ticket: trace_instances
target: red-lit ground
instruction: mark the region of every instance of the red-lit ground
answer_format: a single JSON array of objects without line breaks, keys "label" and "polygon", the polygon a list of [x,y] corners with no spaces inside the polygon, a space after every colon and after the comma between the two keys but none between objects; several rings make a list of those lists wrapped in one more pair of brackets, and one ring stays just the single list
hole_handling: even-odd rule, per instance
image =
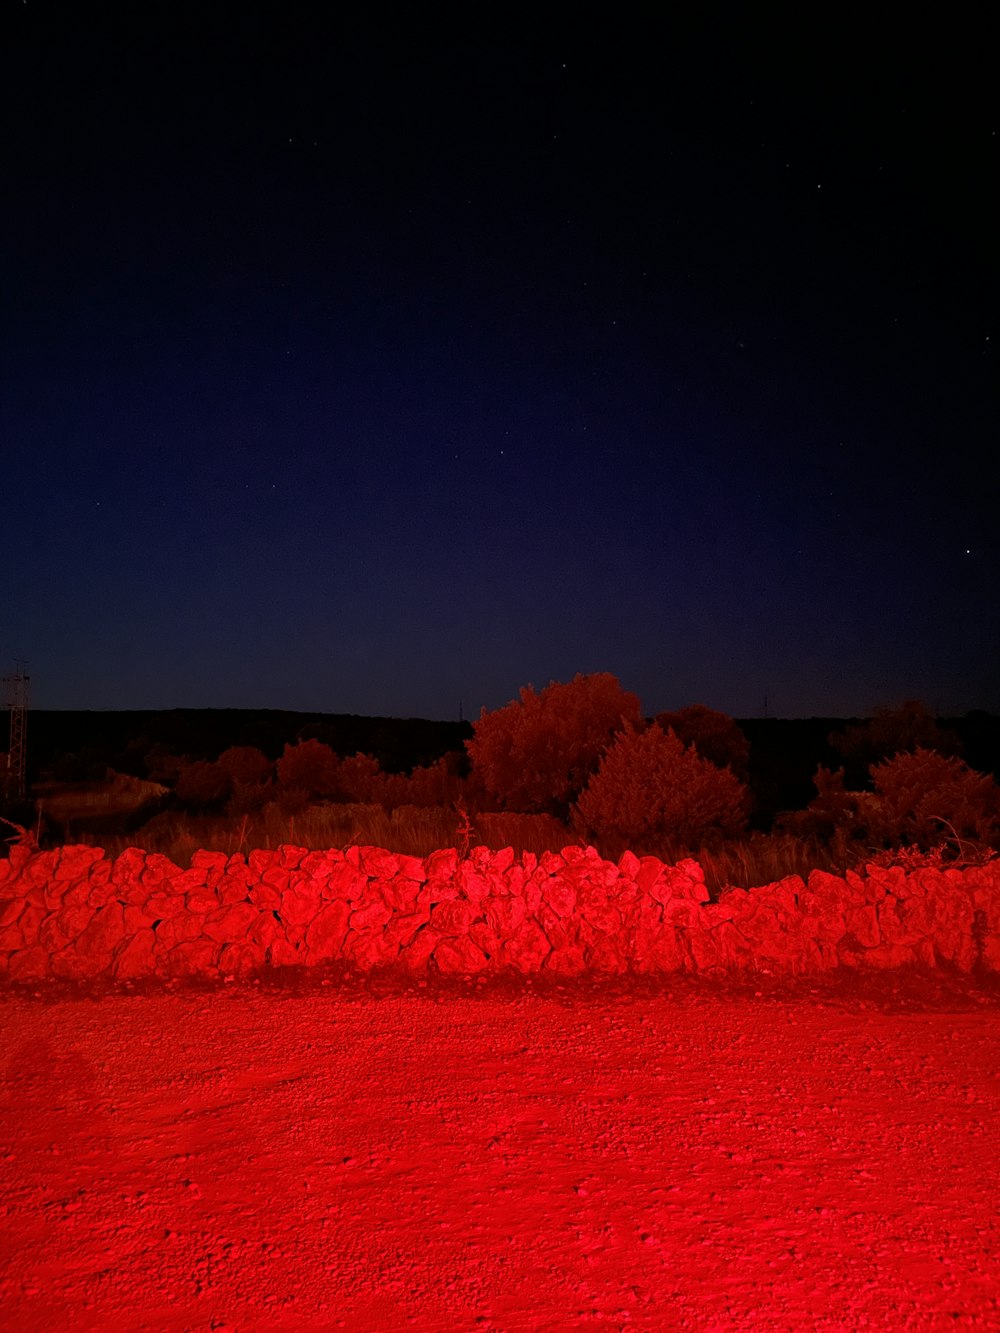
[{"label": "red-lit ground", "polygon": [[843,981],[761,994],[690,985],[603,992],[490,988],[248,987],[91,997],[8,995],[2,1001],[0,1322],[12,1330],[426,1330],[790,1330],[1000,1328],[999,1009],[997,989],[880,977],[859,988]]}]

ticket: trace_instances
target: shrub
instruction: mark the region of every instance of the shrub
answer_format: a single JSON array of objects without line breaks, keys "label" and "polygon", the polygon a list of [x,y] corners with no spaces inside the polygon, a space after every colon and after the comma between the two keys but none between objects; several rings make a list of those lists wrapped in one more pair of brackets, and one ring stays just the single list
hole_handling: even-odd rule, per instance
[{"label": "shrub", "polygon": [[655,720],[662,730],[672,730],[685,745],[694,747],[701,756],[719,768],[729,767],[741,781],[746,781],[749,761],[749,742],[739,725],[730,716],[697,703],[672,713],[660,713]]},{"label": "shrub", "polygon": [[883,846],[913,844],[925,850],[950,840],[969,840],[995,844],[1000,836],[1000,789],[993,777],[972,771],[961,759],[920,748],[912,753],[903,753],[871,768],[876,797],[862,807],[861,814],[868,837]]},{"label": "shrub", "polygon": [[331,747],[317,740],[306,740],[293,745],[286,744],[282,755],[277,764],[278,783],[284,788],[298,792],[308,800],[332,796],[336,792],[338,783],[339,761]]},{"label": "shrub", "polygon": [[386,778],[377,759],[370,755],[359,753],[352,757],[340,760],[335,787],[336,798],[340,801],[359,804],[381,804],[386,793]]},{"label": "shrub", "polygon": [[569,683],[553,682],[537,695],[530,685],[521,690],[519,699],[491,713],[484,709],[466,746],[472,765],[472,776],[501,806],[513,812],[563,814],[596,769],[602,752],[616,733],[628,725],[639,725],[642,721],[639,697],[623,690],[613,674],[578,675]]},{"label": "shrub", "polygon": [[573,826],[586,835],[624,839],[630,846],[669,837],[694,848],[704,839],[736,835],[746,827],[747,789],[729,770],[717,768],[674,734],[655,724],[643,731],[631,729],[622,734],[603,756],[599,768],[577,800],[573,812]]},{"label": "shrub", "polygon": [[227,772],[235,784],[249,785],[265,783],[271,776],[274,765],[258,748],[250,746],[233,746],[222,752],[216,762]]}]

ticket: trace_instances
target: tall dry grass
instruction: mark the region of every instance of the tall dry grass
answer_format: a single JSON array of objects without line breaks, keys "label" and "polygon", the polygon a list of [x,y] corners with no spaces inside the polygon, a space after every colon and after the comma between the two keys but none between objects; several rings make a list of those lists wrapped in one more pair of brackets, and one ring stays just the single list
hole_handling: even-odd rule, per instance
[{"label": "tall dry grass", "polygon": [[[455,810],[442,807],[399,806],[389,815],[380,804],[323,804],[288,813],[274,803],[240,819],[209,815],[199,816],[168,812],[157,816],[135,834],[111,838],[85,837],[84,841],[101,846],[113,857],[130,845],[166,855],[178,866],[189,866],[192,853],[200,849],[234,854],[289,845],[319,850],[353,845],[372,846],[423,857],[440,848],[482,845],[497,850],[511,845],[516,853],[554,851],[583,842],[561,823],[550,816],[484,813],[471,816],[469,829]],[[855,862],[843,848],[831,847],[814,838],[759,833],[716,846],[691,848],[668,841],[631,849],[640,854],[652,854],[672,863],[690,855],[700,862],[712,899],[728,887],[751,888],[797,874],[805,878],[813,868],[837,872]],[[625,847],[596,845],[606,858],[617,861]]]}]

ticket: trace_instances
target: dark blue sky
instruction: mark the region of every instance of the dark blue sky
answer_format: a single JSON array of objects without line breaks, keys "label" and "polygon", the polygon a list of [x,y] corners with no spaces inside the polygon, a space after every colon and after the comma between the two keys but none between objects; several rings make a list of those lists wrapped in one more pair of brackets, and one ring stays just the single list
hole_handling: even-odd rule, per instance
[{"label": "dark blue sky", "polygon": [[999,708],[994,350],[996,129],[985,32],[952,20],[901,34],[771,26],[706,6],[696,19],[641,22],[581,8],[571,23],[417,19],[317,17],[298,6],[73,5],[30,0],[2,19],[7,128],[2,371],[6,574],[0,612],[0,656],[27,658],[39,708],[267,707],[446,718],[504,704],[521,686],[606,669],[639,694],[648,713],[699,701],[738,716],[774,714],[851,716],[917,696],[946,713]]}]

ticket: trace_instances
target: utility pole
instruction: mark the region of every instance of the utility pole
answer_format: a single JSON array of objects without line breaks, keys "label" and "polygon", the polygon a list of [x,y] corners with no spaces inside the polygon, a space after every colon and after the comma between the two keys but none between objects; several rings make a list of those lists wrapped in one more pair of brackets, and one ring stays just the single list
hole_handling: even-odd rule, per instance
[{"label": "utility pole", "polygon": [[30,678],[25,671],[27,661],[16,661],[17,673],[3,677],[7,706],[10,715],[7,766],[4,784],[6,797],[11,800],[24,798],[26,786],[26,739],[28,704]]}]

